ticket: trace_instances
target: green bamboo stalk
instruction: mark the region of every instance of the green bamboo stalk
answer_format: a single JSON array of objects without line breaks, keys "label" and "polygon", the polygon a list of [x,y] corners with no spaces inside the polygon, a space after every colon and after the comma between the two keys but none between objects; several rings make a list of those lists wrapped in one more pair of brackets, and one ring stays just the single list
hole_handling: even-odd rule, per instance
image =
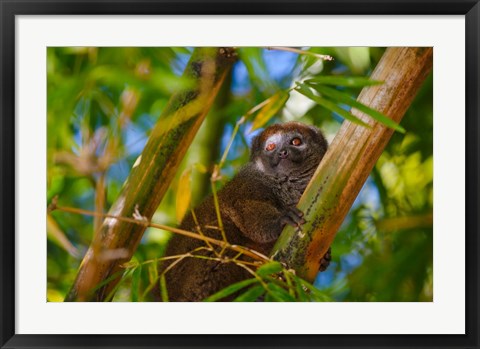
[{"label": "green bamboo stalk", "polygon": [[[141,155],[134,165],[119,196],[108,213],[116,216],[131,217],[139,214],[149,221],[164,195],[183,157],[211,106],[218,91],[235,59],[235,52],[229,48],[196,48],[183,74],[186,79],[193,82],[193,86],[178,92],[172,96],[153,129],[146,145]],[[99,232],[95,237],[80,266],[74,283],[65,301],[104,301],[121,278],[117,277],[105,282],[110,276],[120,274],[120,265],[131,258],[139,243],[146,227],[111,218],[105,218]]]},{"label": "green bamboo stalk", "polygon": [[[345,121],[340,129],[299,202],[298,207],[304,212],[307,223],[299,230],[289,226],[285,228],[273,249],[271,255],[274,259],[285,263],[290,267],[296,270],[298,275],[309,281],[313,281],[317,273],[322,256],[326,253],[347,213],[390,138],[393,130],[373,120],[358,110],[352,108],[352,113],[372,127],[368,128]],[[357,100],[361,103],[382,113],[398,123],[402,118],[432,67],[433,48],[388,48],[372,74],[371,79],[384,81],[383,85],[370,86],[363,89]]]}]

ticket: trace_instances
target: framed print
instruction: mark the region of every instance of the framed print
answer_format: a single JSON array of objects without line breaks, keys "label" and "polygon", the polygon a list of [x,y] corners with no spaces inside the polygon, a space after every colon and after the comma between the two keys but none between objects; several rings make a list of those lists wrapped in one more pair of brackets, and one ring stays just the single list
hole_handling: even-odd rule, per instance
[{"label": "framed print", "polygon": [[271,347],[478,347],[478,62],[479,6],[477,1],[388,2],[327,2],[151,1],[139,2],[1,1],[2,160],[1,347]]}]

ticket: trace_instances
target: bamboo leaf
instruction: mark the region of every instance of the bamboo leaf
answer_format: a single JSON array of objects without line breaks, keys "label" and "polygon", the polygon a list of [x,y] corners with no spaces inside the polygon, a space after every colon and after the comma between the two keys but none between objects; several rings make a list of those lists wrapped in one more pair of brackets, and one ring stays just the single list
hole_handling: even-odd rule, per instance
[{"label": "bamboo leaf", "polygon": [[277,301],[271,294],[267,292],[264,298],[264,302],[275,302]]},{"label": "bamboo leaf", "polygon": [[261,285],[257,285],[250,288],[244,293],[234,299],[234,302],[252,302],[257,301],[259,297],[260,297],[266,292],[265,288]]},{"label": "bamboo leaf", "polygon": [[402,133],[405,133],[405,129],[399,125],[394,121],[383,114],[357,101],[347,94],[329,87],[318,85],[310,85],[321,94],[329,97],[336,100],[336,101],[344,103],[355,108],[364,113],[370,115],[374,119],[379,122],[393,129]]},{"label": "bamboo leaf", "polygon": [[112,289],[104,299],[105,302],[110,302],[114,298],[116,290],[117,290],[128,277],[130,277],[135,269],[132,269],[125,271],[124,275],[123,275]]},{"label": "bamboo leaf", "polygon": [[106,285],[113,280],[118,279],[122,281],[129,275],[130,275],[134,268],[133,269],[121,270],[109,276],[108,278],[97,284],[95,286],[91,291],[92,293],[100,289],[104,286]]},{"label": "bamboo leaf", "polygon": [[302,302],[306,302],[309,301],[309,296],[304,288],[303,288],[301,283],[297,280],[294,281],[296,281],[295,283],[296,293],[298,300]]},{"label": "bamboo leaf", "polygon": [[265,125],[277,112],[283,108],[289,97],[288,93],[284,91],[279,91],[271,97],[268,103],[264,107],[260,109],[253,121],[251,132]]},{"label": "bamboo leaf", "polygon": [[351,121],[351,122],[365,127],[370,128],[370,126],[358,118],[353,115],[349,112],[343,109],[331,101],[316,95],[312,92],[310,88],[305,85],[306,84],[297,83],[295,90],[304,95],[321,106],[331,111],[336,113],[347,120]]},{"label": "bamboo leaf", "polygon": [[154,262],[149,264],[148,271],[148,276],[149,282],[148,286],[144,289],[141,300],[144,300],[146,296],[150,293],[155,286],[159,280],[158,267],[157,268],[158,262],[156,259]]},{"label": "bamboo leaf", "polygon": [[352,77],[330,76],[318,76],[304,81],[310,83],[316,83],[325,85],[329,85],[351,87],[360,87],[377,85],[385,83],[383,81],[373,80],[369,78],[365,77]]},{"label": "bamboo leaf", "polygon": [[156,282],[158,278],[158,273],[157,260],[154,261],[154,262],[149,265],[148,270],[149,281],[151,284]]},{"label": "bamboo leaf", "polygon": [[258,268],[257,273],[259,276],[263,277],[281,272],[283,269],[281,263],[274,261],[265,264]]},{"label": "bamboo leaf", "polygon": [[283,274],[283,276],[288,287],[288,291],[291,296],[295,298],[295,291],[294,286],[292,283],[292,276],[290,272],[286,271]]},{"label": "bamboo leaf", "polygon": [[272,283],[268,285],[268,287],[270,292],[269,293],[276,301],[285,302],[296,302],[295,298],[290,295],[286,290],[279,286],[275,284]]},{"label": "bamboo leaf", "polygon": [[250,279],[249,279],[241,281],[231,285],[204,299],[205,302],[213,302],[219,300],[228,296],[254,283],[258,282],[258,280],[254,278]]},{"label": "bamboo leaf", "polygon": [[160,278],[160,285],[161,297],[163,302],[168,302],[169,300],[168,296],[168,292],[166,284],[166,279],[164,274],[162,274]]},{"label": "bamboo leaf", "polygon": [[176,196],[176,218],[179,223],[182,220],[190,205],[191,199],[191,169],[190,167],[184,171],[179,179]]},{"label": "bamboo leaf", "polygon": [[141,274],[142,268],[140,264],[139,267],[135,269],[132,275],[131,294],[131,301],[134,302],[138,302],[139,300],[139,291]]},{"label": "bamboo leaf", "polygon": [[297,287],[297,294],[301,294],[303,295],[301,298],[307,297],[310,301],[312,298],[312,289],[314,293],[315,292],[319,290],[314,287],[314,286],[309,284],[308,282],[295,275],[293,277],[295,281],[295,283]]},{"label": "bamboo leaf", "polygon": [[[300,285],[300,288],[306,288],[308,291],[311,299],[315,301],[325,302],[330,301],[331,301],[331,299],[314,286],[308,282],[296,276],[294,276],[297,284]],[[304,293],[307,294],[306,290]]]}]

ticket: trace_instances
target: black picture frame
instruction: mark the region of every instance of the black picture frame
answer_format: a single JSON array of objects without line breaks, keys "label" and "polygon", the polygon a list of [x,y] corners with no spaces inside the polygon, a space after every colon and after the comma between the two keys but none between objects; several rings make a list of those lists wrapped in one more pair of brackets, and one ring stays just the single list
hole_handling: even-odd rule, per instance
[{"label": "black picture frame", "polygon": [[[1,106],[1,149],[0,166],[1,222],[0,245],[1,250],[0,285],[0,348],[100,348],[107,347],[138,348],[155,348],[180,347],[184,348],[213,347],[231,348],[235,347],[256,348],[270,347],[295,348],[311,347],[334,348],[380,347],[391,348],[409,347],[422,348],[479,348],[479,264],[478,253],[480,249],[478,236],[479,150],[479,61],[480,6],[477,0],[394,0],[300,0],[247,0],[150,0],[98,1],[80,0],[76,1],[58,0],[0,0],[1,34],[0,56]],[[270,15],[276,14],[381,15],[464,15],[466,20],[466,185],[466,320],[466,335],[460,335],[142,335],[28,335],[15,333],[15,122],[15,15],[81,15],[94,15],[190,14],[241,15],[247,14]],[[446,317],[445,321],[456,321]]]}]

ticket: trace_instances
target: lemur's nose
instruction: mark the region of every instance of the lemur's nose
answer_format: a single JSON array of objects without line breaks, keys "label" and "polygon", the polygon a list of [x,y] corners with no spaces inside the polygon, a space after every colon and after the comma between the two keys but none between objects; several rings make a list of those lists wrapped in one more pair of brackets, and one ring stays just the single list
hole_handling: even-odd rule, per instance
[{"label": "lemur's nose", "polygon": [[279,157],[283,159],[284,157],[285,159],[288,155],[288,151],[285,149],[281,150],[279,152]]}]

